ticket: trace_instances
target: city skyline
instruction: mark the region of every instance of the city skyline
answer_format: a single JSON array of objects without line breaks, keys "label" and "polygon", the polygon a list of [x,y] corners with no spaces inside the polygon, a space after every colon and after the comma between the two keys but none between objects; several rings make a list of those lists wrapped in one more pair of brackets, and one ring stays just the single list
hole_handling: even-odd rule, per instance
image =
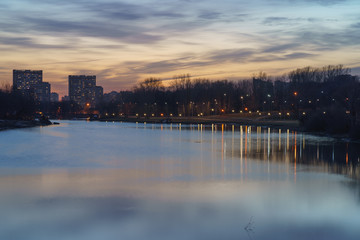
[{"label": "city skyline", "polygon": [[220,4],[215,1],[175,1],[169,2],[161,0],[121,1],[80,1],[76,3],[66,0],[61,2],[48,0],[20,0],[16,1],[3,1],[0,5],[1,18],[0,45],[2,53],[0,57],[0,83],[11,83],[13,69],[44,69],[44,79],[52,84],[52,88],[62,96],[67,95],[67,75],[96,75],[105,92],[129,89],[138,82],[148,77],[170,78],[175,75],[188,73],[214,80],[219,79],[237,80],[250,77],[252,73],[263,71],[271,75],[280,75],[293,69],[308,66],[320,67],[329,64],[340,64],[353,69],[352,74],[360,74],[359,50],[360,20],[357,10],[360,6],[358,1],[333,0],[329,1],[317,0],[287,1],[274,0],[268,1],[224,1]]},{"label": "city skyline", "polygon": [[[36,101],[43,102],[59,102],[59,94],[56,92],[51,92],[51,84],[48,82],[43,82],[43,70],[23,70],[13,69],[13,76],[12,87],[23,94],[33,96]],[[67,95],[65,95],[61,98],[70,100],[82,106],[88,104],[88,106],[95,106],[103,94],[103,90],[102,86],[96,86],[96,75],[68,75],[68,90]]]}]

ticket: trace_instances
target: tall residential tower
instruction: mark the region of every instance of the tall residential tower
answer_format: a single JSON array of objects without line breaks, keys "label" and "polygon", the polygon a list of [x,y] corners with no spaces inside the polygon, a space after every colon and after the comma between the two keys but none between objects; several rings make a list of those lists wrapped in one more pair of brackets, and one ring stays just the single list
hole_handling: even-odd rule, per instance
[{"label": "tall residential tower", "polygon": [[43,102],[49,102],[50,100],[50,84],[47,82],[43,82],[43,74],[42,70],[35,70],[37,71],[29,70],[13,70],[13,86],[14,90],[17,90],[24,94],[32,96],[36,101]]},{"label": "tall residential tower", "polygon": [[69,75],[69,96],[70,100],[75,102],[81,106],[84,106],[89,104],[91,107],[95,107],[95,106],[103,95],[103,91],[102,87],[98,86],[96,86],[96,76],[76,75]]}]

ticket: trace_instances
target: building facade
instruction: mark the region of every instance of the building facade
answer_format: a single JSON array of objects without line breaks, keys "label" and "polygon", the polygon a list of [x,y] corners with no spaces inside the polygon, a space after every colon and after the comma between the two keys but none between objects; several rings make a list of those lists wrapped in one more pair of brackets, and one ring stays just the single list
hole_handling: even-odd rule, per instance
[{"label": "building facade", "polygon": [[13,86],[14,90],[20,91],[22,94],[27,95],[33,97],[36,101],[41,102],[49,102],[50,100],[50,91],[51,85],[47,82],[43,82],[43,74],[42,70],[13,70]]},{"label": "building facade", "polygon": [[96,86],[96,76],[76,75],[69,75],[69,95],[70,101],[72,101],[78,104],[83,107],[86,105],[88,106],[95,107],[95,106],[101,98],[103,94],[103,90],[101,86]]},{"label": "building facade", "polygon": [[92,87],[91,92],[91,102],[95,104],[95,105],[98,104],[101,99],[102,99],[103,95],[103,88],[100,86],[94,86],[96,87]]},{"label": "building facade", "polygon": [[59,94],[55,92],[51,92],[53,93],[50,93],[50,102],[59,102]]},{"label": "building facade", "polygon": [[47,82],[41,82],[41,83],[34,85],[33,88],[35,99],[40,102],[50,102],[50,97],[51,87],[49,83]]},{"label": "building facade", "polygon": [[13,70],[13,87],[18,90],[23,91],[29,91],[33,86],[41,83],[42,81],[42,77],[43,75],[42,70],[33,71],[31,70]]}]

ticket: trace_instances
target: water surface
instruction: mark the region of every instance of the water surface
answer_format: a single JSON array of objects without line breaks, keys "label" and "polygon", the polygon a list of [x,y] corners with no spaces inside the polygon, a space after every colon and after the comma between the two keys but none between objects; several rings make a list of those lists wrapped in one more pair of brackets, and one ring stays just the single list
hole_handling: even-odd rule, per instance
[{"label": "water surface", "polygon": [[360,239],[360,229],[359,144],[340,142],[330,138],[313,136],[286,130],[244,126],[220,125],[214,126],[169,124],[165,125],[125,123],[108,123],[73,121],[64,121],[57,126],[6,131],[0,133],[0,239],[137,239]]}]

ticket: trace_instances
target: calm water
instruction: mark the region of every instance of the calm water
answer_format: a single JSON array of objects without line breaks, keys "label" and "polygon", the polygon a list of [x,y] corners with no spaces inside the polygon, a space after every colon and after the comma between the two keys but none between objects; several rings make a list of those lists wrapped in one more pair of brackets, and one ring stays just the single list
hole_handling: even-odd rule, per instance
[{"label": "calm water", "polygon": [[360,239],[360,145],[338,142],[329,138],[312,136],[285,130],[229,125],[208,126],[196,125],[189,126],[118,123],[107,123],[72,121],[64,121],[58,126],[6,131],[0,133],[0,239],[54,240],[73,239],[87,240],[150,239],[340,239]]}]

